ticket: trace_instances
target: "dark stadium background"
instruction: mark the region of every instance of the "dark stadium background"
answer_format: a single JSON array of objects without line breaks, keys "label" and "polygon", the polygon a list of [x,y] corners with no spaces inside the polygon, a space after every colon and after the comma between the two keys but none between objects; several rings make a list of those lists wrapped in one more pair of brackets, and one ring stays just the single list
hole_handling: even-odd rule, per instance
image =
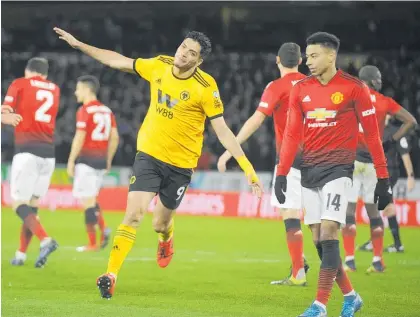
[{"label": "dark stadium background", "polygon": [[[97,2],[6,2],[2,1],[2,57],[1,61],[2,99],[12,80],[23,75],[25,64],[30,57],[41,55],[50,60],[50,78],[62,88],[62,97],[56,133],[57,162],[66,164],[75,127],[75,112],[78,106],[74,97],[75,79],[85,73],[99,76],[102,86],[99,98],[115,112],[121,139],[114,165],[131,166],[135,151],[137,131],[147,110],[149,99],[148,84],[134,75],[126,74],[105,67],[71,48],[58,39],[52,28],[58,26],[71,33],[82,41],[92,45],[116,51],[131,57],[148,57],[160,53],[173,54],[188,30],[198,30],[207,33],[213,42],[213,52],[202,68],[216,78],[225,106],[225,117],[231,128],[237,132],[248,117],[254,112],[265,85],[280,75],[273,59],[279,47],[285,41],[297,42],[304,50],[306,37],[313,32],[322,30],[336,34],[341,40],[339,66],[354,75],[366,63],[377,65],[382,72],[384,82],[383,93],[394,98],[420,121],[420,41],[418,35],[420,28],[420,5],[415,2],[309,2],[294,1],[272,2],[102,2],[99,7]],[[243,146],[257,170],[271,170],[275,161],[274,139],[271,120],[267,120],[263,127]],[[223,150],[213,133],[206,131],[205,147],[199,169],[215,169],[216,160]],[[11,161],[13,153],[13,131],[7,127],[2,127],[2,161]],[[412,159],[416,176],[420,178],[420,166],[419,133],[410,135],[413,143]]]}]

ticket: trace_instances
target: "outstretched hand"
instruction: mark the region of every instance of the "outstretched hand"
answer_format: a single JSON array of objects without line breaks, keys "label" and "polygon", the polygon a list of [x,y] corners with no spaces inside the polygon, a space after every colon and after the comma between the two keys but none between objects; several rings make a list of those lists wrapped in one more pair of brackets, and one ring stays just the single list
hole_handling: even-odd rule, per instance
[{"label": "outstretched hand", "polygon": [[74,36],[67,32],[57,27],[54,27],[53,30],[59,35],[59,39],[60,39],[67,42],[68,44],[74,48],[78,48],[80,45],[80,41],[77,40]]}]

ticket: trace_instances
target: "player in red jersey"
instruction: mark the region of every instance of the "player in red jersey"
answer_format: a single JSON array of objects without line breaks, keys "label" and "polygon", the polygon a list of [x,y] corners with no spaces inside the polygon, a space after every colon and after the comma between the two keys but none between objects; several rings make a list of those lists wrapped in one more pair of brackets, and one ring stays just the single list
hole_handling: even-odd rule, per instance
[{"label": "player in red jersey", "polygon": [[[300,46],[294,43],[284,43],[280,48],[276,58],[276,62],[282,77],[269,83],[265,89],[258,107],[254,114],[249,118],[240,131],[237,136],[238,142],[241,144],[247,140],[262,124],[267,116],[272,116],[274,121],[277,153],[280,153],[286,123],[290,91],[295,84],[306,76],[298,71],[298,67],[302,62]],[[303,238],[300,221],[300,210],[302,209],[301,188],[300,161],[297,157],[287,177],[289,186],[285,203],[280,204],[277,199],[274,192],[274,180],[271,201],[272,206],[279,208],[286,228],[286,237],[290,255],[292,262],[292,268],[290,276],[285,279],[278,281],[273,281],[272,284],[278,284],[300,286],[306,285],[306,272],[310,267],[305,263],[303,255]],[[226,169],[226,164],[232,156],[227,150],[218,160],[218,169],[223,173]]]},{"label": "player in red jersey", "polygon": [[50,253],[56,250],[58,246],[56,241],[49,237],[41,224],[37,215],[39,198],[47,193],[50,181],[55,165],[54,142],[54,132],[60,97],[60,90],[58,86],[47,79],[49,65],[47,60],[43,58],[33,58],[28,61],[23,78],[19,78],[13,81],[8,90],[2,107],[6,105],[10,107],[24,119],[15,127],[15,154],[13,158],[11,172],[11,195],[13,202],[13,208],[23,221],[20,239],[20,246],[11,265],[23,265],[26,259],[26,252],[33,235],[37,236],[41,243],[40,254],[35,263],[35,267],[41,267],[45,264]]},{"label": "player in red jersey", "polygon": [[69,176],[74,177],[73,188],[73,195],[81,200],[85,213],[85,221],[89,242],[87,246],[78,247],[77,251],[81,252],[98,250],[96,239],[95,225],[98,224],[101,234],[100,248],[105,248],[109,242],[110,234],[110,229],[106,227],[105,221],[97,200],[103,178],[106,172],[110,170],[112,161],[118,147],[119,137],[114,116],[112,112],[109,108],[98,101],[97,95],[100,86],[97,77],[87,75],[79,78],[77,82],[75,93],[78,102],[83,103],[77,112],[76,119],[76,131],[68,161],[67,170]]},{"label": "player in red jersey", "polygon": [[340,317],[350,317],[361,308],[363,303],[359,294],[355,292],[341,262],[338,237],[340,225],[345,223],[347,204],[347,193],[350,188],[358,138],[358,123],[360,122],[365,132],[366,142],[373,158],[378,179],[375,195],[380,204],[387,204],[393,199],[389,182],[386,162],[378,130],[374,107],[371,102],[368,88],[363,82],[336,68],[336,60],[340,41],[336,36],[322,31],[311,35],[307,40],[306,57],[312,76],[298,82],[292,89],[290,98],[288,118],[277,173],[275,188],[276,195],[280,203],[284,202],[287,189],[287,175],[291,167],[300,143],[303,138],[302,162],[301,166],[304,221],[311,229],[314,243],[321,259],[321,263],[316,300],[301,316],[327,316],[326,308],[334,282],[338,284],[344,296],[344,302]]},{"label": "player in red jersey", "polygon": [[[368,273],[375,272],[383,272],[385,268],[384,262],[382,257],[384,233],[384,225],[377,206],[374,202],[374,191],[377,180],[371,156],[366,148],[364,140],[363,129],[359,126],[359,144],[357,149],[354,174],[353,175],[353,184],[348,196],[348,204],[346,220],[346,225],[342,230],[346,258],[344,268],[349,271],[356,271],[355,256],[355,243],[356,231],[355,216],[356,204],[359,197],[363,199],[370,221],[372,246],[373,248],[373,259],[372,264],[368,269]],[[399,120],[403,122],[399,130],[384,140],[384,148],[389,147],[390,143],[394,143],[409,133],[412,128],[416,125],[416,120],[410,113],[398,104],[391,98],[385,96],[378,92],[382,86],[381,74],[378,68],[374,66],[368,65],[360,69],[359,78],[365,82],[370,88],[370,92],[371,100],[375,108],[379,131],[381,138],[384,134],[385,123],[387,115],[395,116]],[[395,214],[395,207],[392,201],[384,210],[384,214],[389,216],[389,224],[392,231],[396,232],[395,236],[395,244],[399,249],[401,245],[399,235],[398,224]],[[391,187],[394,186],[398,178],[391,175]]]}]

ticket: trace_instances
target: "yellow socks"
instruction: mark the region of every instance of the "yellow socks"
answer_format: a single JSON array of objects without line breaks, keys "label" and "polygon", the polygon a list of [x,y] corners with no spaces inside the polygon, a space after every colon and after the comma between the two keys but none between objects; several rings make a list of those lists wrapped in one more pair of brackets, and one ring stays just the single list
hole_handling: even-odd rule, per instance
[{"label": "yellow socks", "polygon": [[111,273],[117,276],[120,269],[126,257],[130,251],[134,243],[136,236],[136,229],[132,227],[125,225],[121,224],[117,229],[116,234],[113,241],[113,246],[111,251],[109,260],[108,264],[107,273]]},{"label": "yellow socks", "polygon": [[158,236],[159,241],[164,242],[165,242],[171,239],[173,235],[174,227],[174,220],[172,219],[171,223],[168,229],[167,233],[159,233]]}]

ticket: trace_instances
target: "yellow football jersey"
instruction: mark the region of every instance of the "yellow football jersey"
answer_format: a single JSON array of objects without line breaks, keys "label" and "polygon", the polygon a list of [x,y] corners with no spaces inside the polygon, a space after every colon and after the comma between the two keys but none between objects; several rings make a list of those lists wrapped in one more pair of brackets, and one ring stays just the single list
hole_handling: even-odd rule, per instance
[{"label": "yellow football jersey", "polygon": [[133,68],[139,76],[150,82],[151,101],[147,114],[138,133],[137,150],[144,152],[166,163],[183,168],[193,168],[197,166],[197,162],[201,154],[203,139],[203,134],[206,118],[213,119],[223,115],[223,104],[220,98],[217,85],[213,77],[198,68],[191,77],[186,79],[180,79],[174,76],[172,71],[173,65],[173,57],[161,55],[154,58],[146,59],[139,58],[134,61]]}]

